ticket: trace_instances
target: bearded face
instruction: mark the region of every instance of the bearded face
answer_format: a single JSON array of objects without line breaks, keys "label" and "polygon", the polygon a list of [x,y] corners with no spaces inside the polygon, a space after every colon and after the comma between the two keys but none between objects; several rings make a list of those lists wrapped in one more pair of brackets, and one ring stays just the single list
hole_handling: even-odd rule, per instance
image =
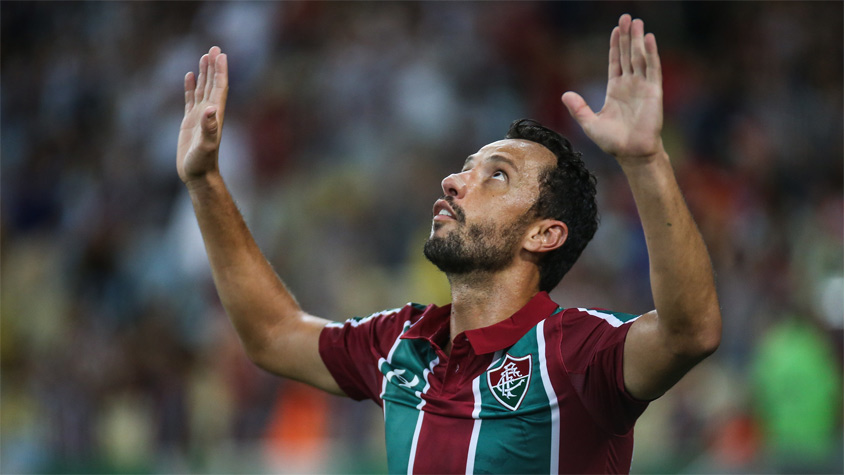
[{"label": "bearded face", "polygon": [[[493,222],[467,223],[463,210],[447,197],[446,199],[455,213],[456,226],[444,236],[431,236],[424,245],[424,255],[443,272],[449,275],[461,275],[476,272],[490,273],[504,269],[514,258],[516,250],[529,223],[525,216],[504,227]],[[437,229],[439,223],[434,223]]]}]

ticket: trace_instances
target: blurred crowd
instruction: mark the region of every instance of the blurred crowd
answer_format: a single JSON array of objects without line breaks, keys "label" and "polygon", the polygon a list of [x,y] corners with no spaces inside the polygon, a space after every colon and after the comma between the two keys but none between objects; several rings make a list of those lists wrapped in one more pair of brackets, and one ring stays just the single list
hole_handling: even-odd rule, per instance
[{"label": "blurred crowd", "polygon": [[2,187],[0,191],[0,472],[367,473],[386,471],[381,413],[373,403],[347,401],[262,373],[247,360],[215,293],[190,201],[175,172],[176,139],[183,110],[183,76],[213,44],[229,55],[230,89],[221,156],[222,172],[261,248],[307,311],[337,320],[416,302],[448,304],[448,284],[421,255],[441,177],[459,170],[466,156],[504,135],[511,121],[526,116],[569,135],[598,177],[601,225],[593,243],[551,296],[563,305],[641,313],[652,309],[646,250],[631,194],[615,162],[596,149],[568,116],[559,98],[567,90],[579,91],[597,111],[603,102],[609,32],[623,11],[641,17],[658,38],[665,78],[665,142],[688,201],[711,251],[725,320],[722,348],[648,409],[637,425],[634,473],[842,473],[843,367],[843,3],[834,2],[331,3],[325,2],[2,2],[1,57]]}]

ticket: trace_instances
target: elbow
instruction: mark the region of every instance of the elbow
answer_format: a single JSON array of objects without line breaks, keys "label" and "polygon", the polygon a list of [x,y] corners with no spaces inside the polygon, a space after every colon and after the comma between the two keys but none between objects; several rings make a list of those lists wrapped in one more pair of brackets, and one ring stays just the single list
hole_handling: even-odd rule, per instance
[{"label": "elbow", "polygon": [[693,343],[689,346],[694,354],[690,355],[702,360],[713,354],[717,350],[721,342],[722,334],[721,313],[717,307],[714,311],[708,313],[702,320],[702,322],[693,338]]},{"label": "elbow", "polygon": [[721,328],[711,334],[702,339],[699,348],[699,352],[701,359],[703,359],[715,353],[720,345],[721,341]]},{"label": "elbow", "polygon": [[261,369],[266,369],[266,358],[264,357],[264,353],[258,345],[253,345],[243,344],[242,346],[248,360],[252,363],[257,367]]},{"label": "elbow", "polygon": [[705,349],[708,351],[707,356],[715,352],[718,348],[721,342],[722,334],[722,322],[721,311],[718,305],[715,305],[713,309],[709,314],[707,319],[708,323],[705,333]]},{"label": "elbow", "polygon": [[720,311],[716,311],[698,314],[696,319],[692,321],[688,320],[680,328],[676,328],[667,339],[670,343],[672,350],[676,358],[694,365],[711,355],[717,350],[721,342],[722,330]]},{"label": "elbow", "polygon": [[268,372],[273,372],[272,367],[273,359],[272,349],[269,340],[260,337],[250,338],[246,338],[242,335],[239,335],[241,340],[241,345],[247,358],[257,367]]},{"label": "elbow", "polygon": [[249,360],[255,367],[272,374],[278,374],[278,361],[273,361],[270,356],[268,351],[264,351],[254,347],[252,348],[244,347],[246,355]]}]

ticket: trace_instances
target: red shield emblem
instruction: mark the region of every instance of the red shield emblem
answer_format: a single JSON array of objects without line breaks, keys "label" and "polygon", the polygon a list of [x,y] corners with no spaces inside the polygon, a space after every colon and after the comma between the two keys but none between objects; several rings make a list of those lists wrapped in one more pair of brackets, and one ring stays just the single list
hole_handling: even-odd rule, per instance
[{"label": "red shield emblem", "polygon": [[532,372],[532,361],[531,354],[516,358],[506,353],[504,360],[495,368],[491,369],[487,372],[487,382],[490,390],[498,402],[512,411],[516,411],[527,394]]}]

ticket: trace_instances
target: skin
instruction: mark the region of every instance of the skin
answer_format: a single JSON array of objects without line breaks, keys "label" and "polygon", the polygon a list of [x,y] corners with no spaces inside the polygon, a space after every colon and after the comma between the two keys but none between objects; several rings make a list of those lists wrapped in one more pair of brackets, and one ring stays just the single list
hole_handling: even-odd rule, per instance
[{"label": "skin", "polygon": [[[625,343],[623,367],[625,386],[635,398],[650,399],[661,395],[695,364],[715,350],[721,337],[721,319],[709,257],[702,239],[682,197],[660,135],[662,127],[662,81],[656,41],[652,34],[644,35],[644,23],[625,14],[610,36],[608,88],[604,107],[595,114],[577,93],[567,91],[561,100],[588,136],[620,164],[634,195],[646,238],[650,261],[650,279],[656,309],[633,322]],[[223,182],[217,163],[228,86],[227,57],[216,46],[200,59],[198,78],[189,72],[185,78],[185,113],[178,142],[177,170],[188,190],[200,225],[218,293],[250,359],[266,370],[338,394],[343,394],[318,355],[318,336],[327,321],[304,312],[270,266],[255,243]],[[468,159],[462,171],[444,178],[441,188],[465,214],[465,222],[435,215],[431,235],[439,236],[454,232],[471,223],[511,224],[529,210],[539,192],[539,171],[555,162],[553,154],[539,144],[521,140],[503,140],[487,145]],[[539,218],[528,224],[521,240],[514,246],[512,262],[500,271],[449,276],[453,300],[448,351],[452,340],[465,330],[496,324],[519,310],[539,289],[538,255],[563,245],[568,232],[564,222]]]}]

